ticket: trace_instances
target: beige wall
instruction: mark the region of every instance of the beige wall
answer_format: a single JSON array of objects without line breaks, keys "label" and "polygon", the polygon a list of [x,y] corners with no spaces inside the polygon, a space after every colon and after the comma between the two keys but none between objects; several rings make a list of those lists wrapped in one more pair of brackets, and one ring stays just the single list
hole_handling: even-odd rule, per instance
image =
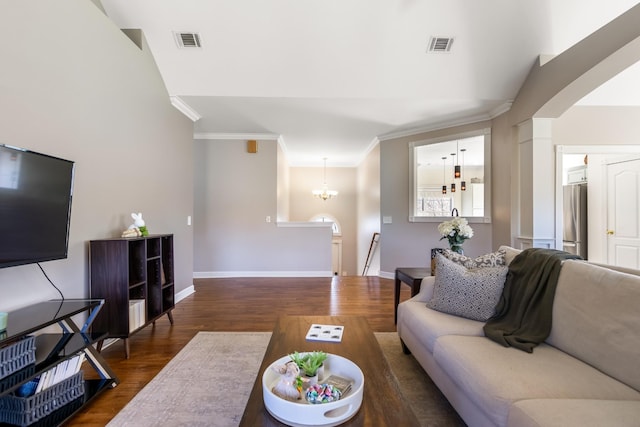
[{"label": "beige wall", "polygon": [[492,236],[493,246],[496,248],[502,245],[514,245],[512,230],[516,228],[516,219],[513,213],[517,212],[519,199],[518,189],[519,185],[518,154],[514,143],[515,137],[515,130],[510,124],[506,113],[492,120]]},{"label": "beige wall", "polygon": [[603,107],[593,106],[574,106],[553,122],[553,137],[555,145],[617,145],[640,144],[640,106]]},{"label": "beige wall", "polygon": [[[380,144],[370,151],[357,169],[357,189],[358,199],[357,203],[358,225],[358,239],[357,243],[358,253],[357,275],[361,275],[364,270],[365,264],[371,245],[372,237],[375,232],[380,232],[381,223],[380,208]],[[374,248],[370,261],[367,275],[377,276],[380,271],[380,241],[376,248]]]},{"label": "beige wall", "polygon": [[289,221],[290,201],[290,171],[285,153],[279,143],[277,149],[277,221]]},{"label": "beige wall", "polygon": [[[140,50],[91,2],[76,0],[25,0],[17,2],[3,2],[0,8],[0,132],[0,142],[22,147],[75,161],[76,165],[68,259],[43,263],[43,267],[67,298],[88,297],[88,240],[118,236],[131,222],[130,212],[142,212],[151,233],[174,233],[176,276],[176,292],[192,287],[193,244],[191,227],[187,226],[187,217],[192,214],[192,123],[170,105],[168,95],[149,50]],[[60,297],[34,265],[0,269],[0,309],[7,309],[38,301]]]}]

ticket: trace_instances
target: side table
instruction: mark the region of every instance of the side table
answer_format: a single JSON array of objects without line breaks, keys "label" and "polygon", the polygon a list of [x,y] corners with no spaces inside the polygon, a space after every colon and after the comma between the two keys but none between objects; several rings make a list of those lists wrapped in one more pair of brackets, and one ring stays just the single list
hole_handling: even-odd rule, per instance
[{"label": "side table", "polygon": [[395,273],[395,303],[394,310],[395,314],[394,321],[397,325],[397,310],[399,302],[401,281],[407,284],[411,287],[411,297],[415,296],[419,292],[422,279],[431,274],[431,270],[428,268],[396,268]]}]

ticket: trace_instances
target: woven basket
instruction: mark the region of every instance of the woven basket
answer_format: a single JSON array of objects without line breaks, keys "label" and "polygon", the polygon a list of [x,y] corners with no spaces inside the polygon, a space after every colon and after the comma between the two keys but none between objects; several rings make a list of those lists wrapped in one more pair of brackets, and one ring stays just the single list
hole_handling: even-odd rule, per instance
[{"label": "woven basket", "polygon": [[18,371],[31,364],[35,363],[35,336],[26,336],[26,337],[8,346],[0,348],[0,380]]},{"label": "woven basket", "polygon": [[26,397],[6,396],[0,397],[0,422],[8,423],[21,426],[27,426],[47,416],[58,409],[84,395],[84,389],[83,372],[81,371],[76,374],[32,396]]}]

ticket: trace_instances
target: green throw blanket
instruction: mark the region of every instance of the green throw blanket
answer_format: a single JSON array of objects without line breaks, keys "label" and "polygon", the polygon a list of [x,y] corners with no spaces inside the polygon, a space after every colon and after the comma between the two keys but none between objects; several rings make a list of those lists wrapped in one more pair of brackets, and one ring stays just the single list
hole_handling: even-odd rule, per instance
[{"label": "green throw blanket", "polygon": [[579,256],[553,249],[530,248],[523,251],[514,258],[510,265],[502,295],[496,307],[496,314],[488,320],[484,327],[485,336],[507,347],[511,346],[532,353],[534,347],[545,340],[551,331],[553,302],[562,261],[569,259],[581,259]]}]

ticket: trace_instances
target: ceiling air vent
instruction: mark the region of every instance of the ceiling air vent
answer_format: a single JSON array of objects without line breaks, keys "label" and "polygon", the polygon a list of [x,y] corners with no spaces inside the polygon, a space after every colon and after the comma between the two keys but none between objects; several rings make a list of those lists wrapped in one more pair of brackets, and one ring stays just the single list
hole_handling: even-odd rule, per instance
[{"label": "ceiling air vent", "polygon": [[439,53],[446,53],[450,51],[454,40],[453,38],[445,37],[431,37],[429,41],[428,52]]},{"label": "ceiling air vent", "polygon": [[198,33],[186,32],[175,32],[174,35],[177,43],[180,48],[200,48],[201,44],[200,37]]}]

